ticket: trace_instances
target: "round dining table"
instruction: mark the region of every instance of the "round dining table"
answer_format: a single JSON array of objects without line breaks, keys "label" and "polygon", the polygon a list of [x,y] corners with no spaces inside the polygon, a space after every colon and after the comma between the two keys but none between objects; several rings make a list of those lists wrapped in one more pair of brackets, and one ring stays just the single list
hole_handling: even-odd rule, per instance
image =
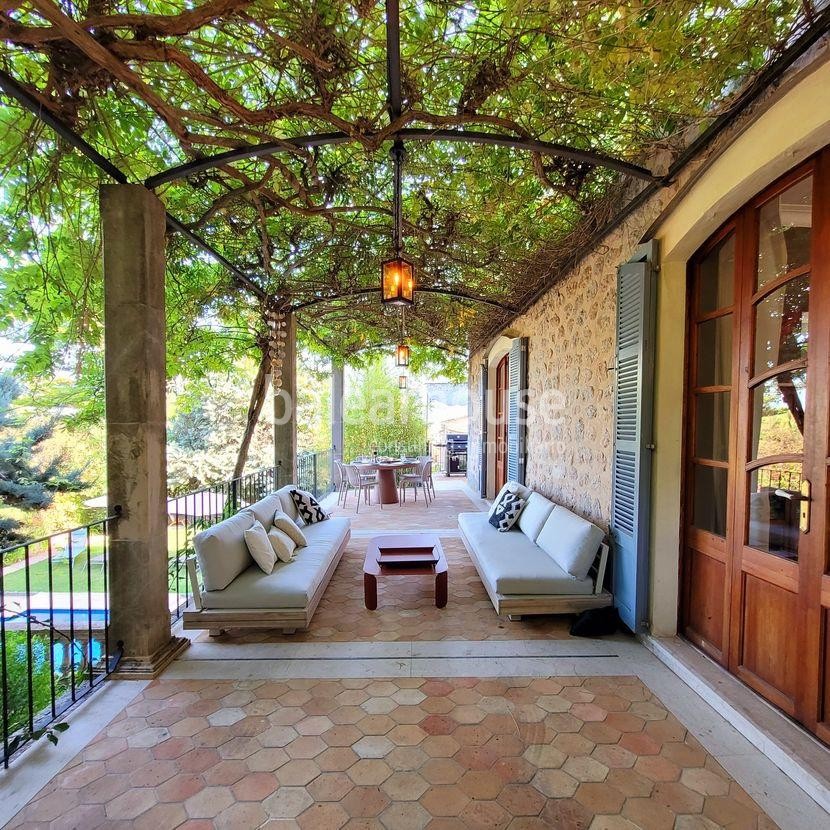
[{"label": "round dining table", "polygon": [[359,469],[361,473],[377,472],[376,498],[380,504],[394,504],[399,503],[398,489],[396,483],[395,472],[399,470],[417,467],[418,459],[406,459],[408,460],[380,461],[357,461],[353,462]]}]

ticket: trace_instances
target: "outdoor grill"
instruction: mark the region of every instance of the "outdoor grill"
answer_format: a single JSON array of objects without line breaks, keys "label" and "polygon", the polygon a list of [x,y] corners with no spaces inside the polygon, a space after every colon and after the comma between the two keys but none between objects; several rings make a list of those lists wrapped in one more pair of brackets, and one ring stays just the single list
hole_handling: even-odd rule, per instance
[{"label": "outdoor grill", "polygon": [[466,473],[467,467],[467,452],[468,438],[467,434],[457,433],[448,433],[446,437],[445,452],[445,467],[446,475],[450,476],[454,473]]}]

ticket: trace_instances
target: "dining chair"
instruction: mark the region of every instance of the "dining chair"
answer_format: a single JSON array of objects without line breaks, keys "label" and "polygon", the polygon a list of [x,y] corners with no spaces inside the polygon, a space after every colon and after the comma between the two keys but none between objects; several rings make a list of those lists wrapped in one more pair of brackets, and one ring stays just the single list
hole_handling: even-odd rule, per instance
[{"label": "dining chair", "polygon": [[[361,473],[360,468],[354,464],[345,465],[345,469],[349,488],[357,490],[357,499],[355,513],[359,513],[360,500],[362,495],[365,503],[368,503],[371,507],[371,490],[377,483],[377,476]],[[379,499],[381,510],[383,506]]]},{"label": "dining chair", "polygon": [[[428,485],[431,490],[433,501],[435,498],[435,490],[434,479],[432,473],[432,468],[430,464],[429,471],[429,476]],[[428,456],[419,456],[419,462],[423,464],[428,461],[433,462],[432,456],[426,455]]]},{"label": "dining chair", "polygon": [[338,495],[337,500],[338,508],[341,504],[341,500],[345,508],[345,502],[346,494],[349,488],[349,484],[345,472],[343,463],[335,459],[333,462],[333,471],[334,485]]},{"label": "dining chair", "polygon": [[430,504],[429,483],[431,476],[432,459],[429,458],[419,464],[418,471],[413,473],[405,473],[401,476],[399,484],[399,504],[404,503],[407,484],[413,488],[416,502],[418,487],[423,488],[424,495],[427,508]]}]

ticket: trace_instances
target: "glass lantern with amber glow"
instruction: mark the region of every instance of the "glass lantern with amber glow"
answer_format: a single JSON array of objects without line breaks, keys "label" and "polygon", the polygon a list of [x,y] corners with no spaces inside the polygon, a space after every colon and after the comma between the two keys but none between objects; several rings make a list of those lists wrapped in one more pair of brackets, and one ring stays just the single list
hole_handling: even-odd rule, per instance
[{"label": "glass lantern with amber glow", "polygon": [[400,255],[392,259],[382,262],[382,303],[392,305],[414,305],[414,264]]},{"label": "glass lantern with amber glow", "polygon": [[407,376],[403,374],[399,376],[399,389],[406,389],[407,387]]},{"label": "glass lantern with amber glow", "polygon": [[396,367],[408,367],[410,360],[410,346],[404,343],[399,343],[396,347],[395,354]]}]

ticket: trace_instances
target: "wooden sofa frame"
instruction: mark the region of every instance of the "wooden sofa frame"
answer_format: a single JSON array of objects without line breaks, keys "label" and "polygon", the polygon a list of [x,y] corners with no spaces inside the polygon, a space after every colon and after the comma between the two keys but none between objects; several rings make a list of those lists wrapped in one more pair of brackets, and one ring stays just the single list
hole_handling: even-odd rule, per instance
[{"label": "wooden sofa frame", "polygon": [[219,636],[227,629],[257,629],[282,628],[284,634],[294,634],[297,629],[303,630],[307,628],[351,538],[351,530],[349,530],[334,556],[308,605],[304,608],[272,608],[208,609],[203,606],[201,588],[199,581],[195,557],[190,557],[185,561],[192,589],[194,610],[185,610],[182,615],[183,628],[189,630],[208,630],[211,636]]},{"label": "wooden sofa frame", "polygon": [[507,615],[511,621],[519,621],[523,616],[534,615],[579,613],[587,609],[607,606],[612,603],[613,598],[611,593],[603,588],[609,553],[609,547],[605,542],[600,545],[597,560],[589,573],[594,577],[594,590],[593,594],[575,595],[553,595],[549,594],[515,595],[500,594],[490,587],[477,557],[463,530],[459,527],[461,538],[498,615]]}]

